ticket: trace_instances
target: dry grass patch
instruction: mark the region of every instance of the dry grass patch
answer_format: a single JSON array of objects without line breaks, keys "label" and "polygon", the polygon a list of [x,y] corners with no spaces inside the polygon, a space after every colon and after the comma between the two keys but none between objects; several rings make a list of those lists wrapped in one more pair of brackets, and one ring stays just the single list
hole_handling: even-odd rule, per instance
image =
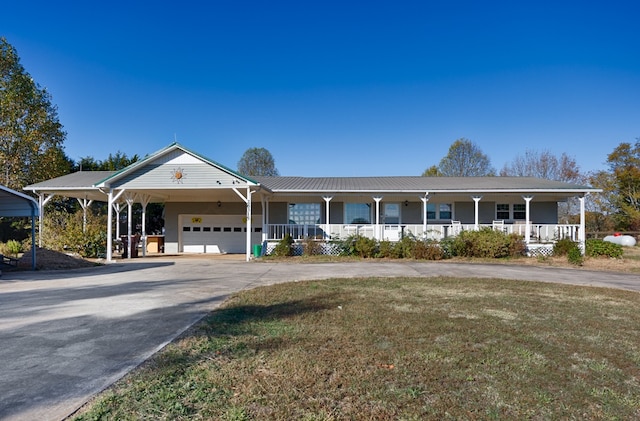
[{"label": "dry grass patch", "polygon": [[640,408],[640,294],[624,291],[511,281],[441,278],[373,279],[375,278],[291,283],[259,288],[234,295],[225,305],[99,398],[76,419],[136,419],[309,420],[540,419],[638,419]]}]

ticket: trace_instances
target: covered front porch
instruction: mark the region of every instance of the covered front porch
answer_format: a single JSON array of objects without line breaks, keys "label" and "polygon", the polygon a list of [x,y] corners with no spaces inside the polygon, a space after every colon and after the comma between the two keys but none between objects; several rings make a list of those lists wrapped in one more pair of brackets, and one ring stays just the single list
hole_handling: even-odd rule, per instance
[{"label": "covered front porch", "polygon": [[382,241],[398,241],[405,236],[412,236],[416,238],[439,241],[450,236],[454,236],[465,230],[475,230],[488,228],[501,231],[507,234],[514,234],[522,236],[526,243],[550,244],[560,239],[569,239],[575,242],[580,242],[580,224],[547,224],[505,223],[501,220],[491,224],[464,224],[455,222],[447,224],[429,224],[425,226],[421,224],[398,224],[390,225],[360,224],[320,224],[316,225],[294,224],[267,224],[263,230],[266,242],[278,242],[287,234],[297,241],[308,239],[327,241],[346,238],[355,235],[362,236]]}]

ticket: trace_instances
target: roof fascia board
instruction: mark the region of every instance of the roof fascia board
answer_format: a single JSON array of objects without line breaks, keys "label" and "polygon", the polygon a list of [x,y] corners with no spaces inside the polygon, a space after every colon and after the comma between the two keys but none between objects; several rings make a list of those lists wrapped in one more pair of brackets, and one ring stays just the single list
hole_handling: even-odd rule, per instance
[{"label": "roof fascia board", "polygon": [[388,190],[390,189],[380,190],[367,189],[357,190],[353,190],[317,189],[273,189],[272,193],[300,194],[304,193],[308,194],[319,193],[323,194],[328,193],[360,194],[373,193],[394,193],[421,194],[427,191],[431,194],[441,193],[448,194],[462,194],[493,193],[510,193],[515,194],[538,193],[554,193],[573,194],[600,193],[603,189],[469,189],[465,190],[449,189],[440,190],[434,189]]}]

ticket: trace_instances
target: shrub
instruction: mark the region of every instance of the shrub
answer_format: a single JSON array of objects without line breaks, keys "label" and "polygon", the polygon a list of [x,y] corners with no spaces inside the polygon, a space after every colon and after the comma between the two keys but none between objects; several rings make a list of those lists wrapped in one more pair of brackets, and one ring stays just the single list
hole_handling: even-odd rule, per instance
[{"label": "shrub", "polygon": [[554,244],[553,249],[553,256],[567,256],[572,248],[577,247],[577,243],[567,238],[559,240]]},{"label": "shrub", "polygon": [[8,240],[6,244],[5,243],[5,248],[8,254],[12,255],[16,258],[21,251],[22,251],[22,247],[21,243],[16,240]]},{"label": "shrub", "polygon": [[456,237],[447,237],[439,241],[439,246],[444,254],[445,258],[449,258],[454,256],[458,256],[456,246]]},{"label": "shrub", "polygon": [[524,253],[525,247],[522,237],[515,235],[510,235],[488,228],[484,228],[476,231],[464,231],[452,240],[449,251],[453,256],[488,258],[499,258],[520,256]]},{"label": "shrub", "polygon": [[332,240],[332,242],[335,246],[340,256],[352,256],[356,254],[355,244],[358,238],[358,235],[351,235],[343,239]]},{"label": "shrub", "polygon": [[394,244],[393,251],[393,257],[398,258],[414,258],[414,250],[416,241],[413,236],[409,235],[405,235],[402,239]]},{"label": "shrub", "polygon": [[597,257],[604,256],[614,258],[619,258],[623,256],[624,252],[623,248],[621,245],[601,240],[602,239],[588,239],[586,242],[586,255],[590,257]]},{"label": "shrub", "polygon": [[44,232],[42,233],[43,245],[47,248],[58,251],[70,251],[78,254],[84,257],[99,257],[106,254],[106,216],[102,215],[97,215],[91,211],[87,211],[87,217],[86,226],[83,230],[83,212],[79,211],[73,214],[68,213],[65,211],[57,210],[49,213],[47,218],[44,219]]},{"label": "shrub", "polygon": [[576,244],[574,247],[569,250],[568,255],[568,259],[569,263],[579,266],[583,264],[584,259],[580,249]]},{"label": "shrub", "polygon": [[389,258],[394,257],[394,243],[391,242],[387,240],[384,240],[379,242],[378,248],[378,252],[376,256],[380,258]]},{"label": "shrub", "polygon": [[323,249],[322,247],[322,243],[313,239],[312,237],[308,237],[303,240],[302,246],[302,251],[303,255],[308,256],[312,256],[322,254]]},{"label": "shrub", "polygon": [[527,249],[526,244],[524,241],[522,236],[514,233],[508,235],[509,241],[509,256],[513,257],[522,256],[526,255]]},{"label": "shrub", "polygon": [[286,234],[278,243],[274,249],[273,254],[278,257],[284,257],[291,256],[293,253],[292,244],[293,246],[294,241],[290,234]]},{"label": "shrub", "polygon": [[415,259],[434,260],[441,260],[445,258],[445,253],[438,243],[433,241],[427,240],[422,241],[416,241],[413,250],[413,256]]},{"label": "shrub", "polygon": [[354,250],[356,255],[362,258],[370,258],[376,256],[377,248],[377,244],[376,240],[366,237],[362,236],[358,236],[355,242],[354,246]]}]

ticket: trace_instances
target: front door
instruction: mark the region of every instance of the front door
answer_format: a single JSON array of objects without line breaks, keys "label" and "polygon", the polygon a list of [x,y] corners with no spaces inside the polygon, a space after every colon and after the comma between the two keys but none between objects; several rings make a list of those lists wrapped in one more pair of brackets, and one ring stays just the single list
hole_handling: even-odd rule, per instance
[{"label": "front door", "polygon": [[382,217],[383,231],[383,239],[390,241],[395,241],[399,240],[400,236],[400,203],[383,203],[383,213]]}]

